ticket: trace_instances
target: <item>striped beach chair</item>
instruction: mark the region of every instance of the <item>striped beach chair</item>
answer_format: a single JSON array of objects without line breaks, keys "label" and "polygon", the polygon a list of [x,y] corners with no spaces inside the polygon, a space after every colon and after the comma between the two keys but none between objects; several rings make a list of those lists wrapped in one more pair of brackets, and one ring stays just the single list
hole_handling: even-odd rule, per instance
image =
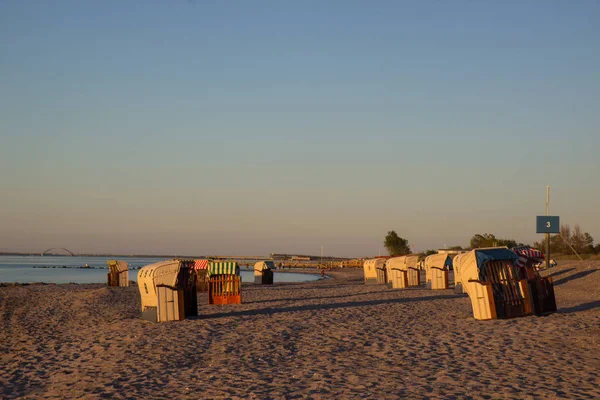
[{"label": "striped beach chair", "polygon": [[217,262],[208,262],[207,275],[209,288],[208,293],[209,295],[208,304],[241,304],[241,282],[240,269],[238,263],[234,261],[227,261]]},{"label": "striped beach chair", "polygon": [[475,319],[482,320],[519,317],[533,314],[528,282],[519,275],[517,264],[517,255],[505,247],[496,247],[494,248],[480,248],[456,257],[453,262],[455,272],[460,271],[459,278],[465,291],[470,297]]},{"label": "striped beach chair", "polygon": [[208,276],[207,272],[209,263],[209,259],[195,259],[193,268],[195,273],[196,288],[197,292],[208,292],[209,289]]},{"label": "striped beach chair", "polygon": [[527,280],[534,314],[539,316],[543,315],[547,315],[557,311],[556,301],[554,291],[552,276],[544,277],[540,276],[535,266],[543,263],[545,259],[544,254],[540,251],[527,246],[516,247],[511,249],[518,257],[517,264],[520,270],[521,276]]}]

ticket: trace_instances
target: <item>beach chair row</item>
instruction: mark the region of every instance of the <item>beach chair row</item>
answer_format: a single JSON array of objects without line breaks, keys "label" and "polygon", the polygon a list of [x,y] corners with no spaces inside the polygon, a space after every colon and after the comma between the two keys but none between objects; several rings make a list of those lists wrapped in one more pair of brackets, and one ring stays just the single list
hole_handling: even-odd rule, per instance
[{"label": "beach chair row", "polygon": [[400,289],[411,287],[415,287],[420,285],[420,272],[425,269],[426,275],[426,287],[433,290],[448,289],[449,285],[448,281],[449,271],[452,267],[452,259],[449,255],[443,254],[436,254],[427,257],[423,260],[417,255],[410,255],[390,258],[386,257],[382,257],[366,260],[363,267],[366,284],[386,284],[389,288]]},{"label": "beach chair row", "polygon": [[556,305],[552,277],[541,277],[534,266],[543,258],[543,254],[528,247],[509,249],[505,247],[479,248],[457,255],[452,259],[448,254],[437,254],[426,257],[423,261],[417,254],[391,258],[380,257],[364,261],[364,278],[366,284],[383,284],[395,289],[401,289],[420,286],[420,271],[424,269],[426,273],[426,288],[436,290],[449,288],[449,270],[453,270],[455,292],[468,294],[471,301],[474,318],[480,320],[488,320],[500,318],[510,318],[531,315],[546,315],[556,311]]},{"label": "beach chair row", "polygon": [[[138,273],[138,282],[141,298],[142,318],[154,322],[160,322],[180,320],[198,315],[198,292],[208,292],[208,303],[221,305],[226,304],[242,304],[242,285],[239,264],[234,261],[186,260],[174,259],[174,260],[158,262],[141,268]],[[110,269],[108,276],[108,286],[128,286],[128,265],[123,261],[111,260],[107,262]],[[262,261],[255,264],[254,273],[256,284],[272,284],[274,265],[272,261]],[[123,284],[125,279],[127,284]]]}]

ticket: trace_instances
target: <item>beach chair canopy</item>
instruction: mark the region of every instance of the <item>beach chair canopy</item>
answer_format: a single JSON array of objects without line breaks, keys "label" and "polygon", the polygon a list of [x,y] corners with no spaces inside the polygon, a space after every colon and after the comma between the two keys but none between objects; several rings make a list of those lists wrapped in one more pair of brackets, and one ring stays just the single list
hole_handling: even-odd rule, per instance
[{"label": "beach chair canopy", "polygon": [[485,280],[485,277],[481,273],[481,269],[484,263],[492,261],[507,261],[515,266],[518,259],[515,253],[510,250],[506,247],[496,247],[494,248],[487,248],[475,249],[467,253],[455,257],[453,263],[456,269],[460,270],[460,278],[463,283],[465,283],[469,280]]},{"label": "beach chair canopy", "polygon": [[177,283],[177,278],[180,268],[181,268],[179,260],[173,260],[169,261],[165,261],[159,262],[142,267],[138,273],[138,284],[149,283],[154,287],[158,285],[164,285],[172,287],[175,287]]},{"label": "beach chair canopy", "polygon": [[369,270],[370,271],[383,268],[385,265],[386,259],[384,258],[376,258],[374,259],[369,259],[365,261],[364,266],[365,270]]},{"label": "beach chair canopy", "polygon": [[393,269],[396,270],[406,270],[406,256],[398,256],[400,257],[395,257],[391,258],[386,261],[386,267],[389,271]]},{"label": "beach chair canopy", "polygon": [[196,270],[205,270],[208,268],[209,260],[207,259],[195,259],[193,269]]},{"label": "beach chair canopy", "polygon": [[233,261],[225,261],[221,262],[210,262],[208,266],[207,274],[209,277],[213,275],[240,275],[240,269],[237,262]]},{"label": "beach chair canopy", "polygon": [[455,255],[453,259],[453,265],[456,267],[457,264],[461,258],[467,254],[468,253],[461,253],[456,255]]},{"label": "beach chair canopy", "polygon": [[441,269],[445,269],[448,270],[452,269],[452,261],[451,257],[447,254],[433,254],[426,257],[424,262],[425,264],[425,269],[428,270],[433,267]]},{"label": "beach chair canopy", "polygon": [[534,249],[529,246],[522,246],[510,249],[518,256],[517,264],[520,268],[526,266],[531,267],[537,264],[544,262],[545,258],[544,253],[536,249]]},{"label": "beach chair canopy", "polygon": [[416,255],[408,255],[407,254],[405,263],[407,268],[415,269],[419,269],[420,256]]},{"label": "beach chair canopy", "polygon": [[[462,288],[462,284],[461,275],[462,258],[466,256],[469,253],[460,253],[455,256],[452,261],[453,265],[453,270],[454,282],[456,288],[459,284]],[[463,291],[464,293],[464,289],[463,287]]]},{"label": "beach chair canopy", "polygon": [[453,268],[456,274],[456,271],[459,271],[461,263],[461,261],[459,261],[469,253],[461,253],[454,256],[454,257],[452,261],[453,265]]},{"label": "beach chair canopy", "polygon": [[128,270],[128,263],[124,261],[120,260],[108,260],[107,262],[110,272],[116,273],[120,273]]},{"label": "beach chair canopy", "polygon": [[377,270],[385,267],[386,258],[375,258],[373,259],[366,259],[363,265],[364,278],[366,283],[375,283],[377,278]]},{"label": "beach chair canopy", "polygon": [[391,269],[406,270],[410,268],[419,269],[419,255],[407,255],[405,256],[394,257],[387,260],[386,264],[386,268],[390,271]]},{"label": "beach chair canopy", "polygon": [[273,261],[260,261],[254,264],[254,271],[272,270],[275,269],[275,266]]},{"label": "beach chair canopy", "polygon": [[178,276],[181,268],[182,263],[178,260],[171,260],[169,261],[163,261],[155,263],[142,267],[138,273],[138,284],[141,296],[142,311],[149,307],[157,307],[158,303],[157,290],[157,286],[165,286],[176,289]]}]

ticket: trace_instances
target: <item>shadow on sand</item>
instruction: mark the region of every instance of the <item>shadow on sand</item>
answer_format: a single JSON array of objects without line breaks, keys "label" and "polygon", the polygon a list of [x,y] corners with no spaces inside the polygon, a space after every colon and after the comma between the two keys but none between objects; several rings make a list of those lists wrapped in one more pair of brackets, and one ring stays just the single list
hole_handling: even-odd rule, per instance
[{"label": "shadow on sand", "polygon": [[572,280],[574,280],[582,278],[595,272],[599,270],[598,268],[590,270],[584,271],[579,272],[567,277],[554,281],[554,285],[557,286],[561,285]]},{"label": "shadow on sand", "polygon": [[598,308],[600,307],[600,300],[596,300],[596,301],[585,303],[575,306],[567,308],[562,308],[558,310],[558,313],[562,313],[560,314],[567,313],[571,313],[581,311],[585,311],[593,309]]},{"label": "shadow on sand", "polygon": [[316,282],[318,284],[306,287],[294,288],[294,290],[313,290],[332,289],[349,286],[356,286],[362,282],[358,280],[354,281],[351,281],[347,283],[341,283],[331,284],[330,278],[320,280],[311,282],[310,283]]},{"label": "shadow on sand", "polygon": [[553,277],[553,278],[557,276],[562,275],[571,271],[575,270],[575,268],[570,268],[561,271],[557,271],[548,275],[548,276]]},{"label": "shadow on sand", "polygon": [[253,310],[235,311],[222,313],[208,314],[202,315],[199,319],[210,319],[226,317],[241,316],[268,315],[291,312],[318,310],[326,310],[351,307],[358,307],[379,305],[388,304],[406,303],[444,299],[464,298],[465,295],[452,294],[447,296],[439,296],[404,298],[381,300],[360,301],[352,302],[324,304],[320,304],[297,306],[273,308],[268,308]]},{"label": "shadow on sand", "polygon": [[275,299],[261,300],[245,302],[244,304],[252,304],[267,303],[285,301],[299,301],[308,300],[329,299],[340,298],[360,296],[373,294],[378,293],[382,293],[385,291],[371,291],[373,292],[368,292],[349,294],[344,295],[328,296],[306,297],[295,298],[281,299]]}]

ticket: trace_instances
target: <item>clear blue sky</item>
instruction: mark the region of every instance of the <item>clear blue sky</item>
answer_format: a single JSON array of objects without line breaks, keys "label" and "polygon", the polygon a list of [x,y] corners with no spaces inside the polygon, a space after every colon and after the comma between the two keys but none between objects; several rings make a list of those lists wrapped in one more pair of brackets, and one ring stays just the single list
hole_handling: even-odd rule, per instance
[{"label": "clear blue sky", "polygon": [[535,233],[535,216],[545,214],[545,186],[551,185],[550,213],[600,239],[600,183],[600,1],[588,1],[58,1],[1,0],[0,11],[0,250],[35,251],[56,246],[79,252],[216,253],[265,255],[271,252],[296,252],[347,256],[377,255],[387,231],[394,229],[418,249],[467,244],[472,234],[485,232],[530,243],[542,237]]}]

